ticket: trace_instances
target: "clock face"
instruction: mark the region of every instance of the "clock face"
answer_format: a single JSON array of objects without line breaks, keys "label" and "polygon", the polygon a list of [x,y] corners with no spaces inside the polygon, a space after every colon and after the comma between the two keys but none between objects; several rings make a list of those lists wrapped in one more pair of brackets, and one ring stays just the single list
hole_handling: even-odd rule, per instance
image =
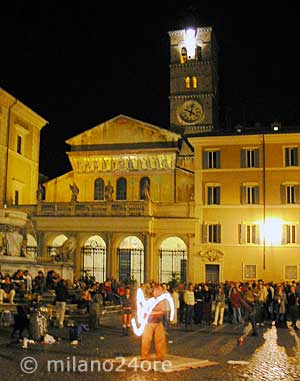
[{"label": "clock face", "polygon": [[193,124],[200,122],[203,116],[203,109],[202,105],[198,102],[194,100],[187,100],[189,101],[185,101],[182,105],[180,105],[178,109],[178,113],[179,119],[183,121],[184,123]]}]

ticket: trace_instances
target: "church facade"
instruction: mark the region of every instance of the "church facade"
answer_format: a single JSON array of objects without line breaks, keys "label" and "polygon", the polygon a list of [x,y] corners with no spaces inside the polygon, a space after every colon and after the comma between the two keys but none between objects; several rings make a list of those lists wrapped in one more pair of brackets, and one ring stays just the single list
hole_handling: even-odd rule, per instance
[{"label": "church facade", "polygon": [[212,28],[197,28],[170,32],[170,126],[169,130],[123,115],[118,115],[65,141],[70,147],[67,153],[72,167],[71,171],[45,183],[45,199],[23,201],[14,206],[27,211],[36,228],[36,254],[45,261],[57,258],[58,252],[64,254],[63,248],[68,248],[76,276],[87,272],[102,281],[109,277],[125,280],[131,277],[136,279],[139,283],[152,280],[167,282],[173,278],[194,282],[235,280],[250,281],[261,279],[268,281],[298,280],[300,268],[300,205],[299,156],[300,132],[278,123],[249,129],[239,126],[229,132],[218,124],[218,50]]}]

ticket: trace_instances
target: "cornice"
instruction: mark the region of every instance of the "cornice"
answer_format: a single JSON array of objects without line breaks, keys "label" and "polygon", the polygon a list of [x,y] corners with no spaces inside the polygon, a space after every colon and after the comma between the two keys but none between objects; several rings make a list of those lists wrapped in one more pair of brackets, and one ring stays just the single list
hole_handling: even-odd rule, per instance
[{"label": "cornice", "polygon": [[199,98],[208,98],[213,97],[216,95],[213,93],[199,93],[199,94],[181,95],[170,95],[169,98],[171,100],[183,100]]},{"label": "cornice", "polygon": [[17,101],[17,103],[12,106],[13,113],[23,119],[24,119],[36,127],[40,129],[41,129],[49,122],[43,118],[32,110],[19,101]]},{"label": "cornice", "polygon": [[205,65],[214,65],[214,62],[211,60],[203,60],[199,61],[193,60],[191,60],[186,63],[171,63],[169,66],[169,68],[180,68],[193,67]]},{"label": "cornice", "polygon": [[[180,29],[182,30],[169,31],[168,33],[170,37],[175,36],[179,36],[184,34],[185,33],[185,29]],[[202,32],[210,32],[214,29],[211,27],[197,27],[197,29],[196,27],[197,33]]]}]

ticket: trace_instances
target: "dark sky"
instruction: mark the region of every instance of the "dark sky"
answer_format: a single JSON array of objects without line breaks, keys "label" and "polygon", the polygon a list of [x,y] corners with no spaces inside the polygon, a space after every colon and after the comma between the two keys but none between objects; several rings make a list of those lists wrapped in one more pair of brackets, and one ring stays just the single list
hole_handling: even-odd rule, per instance
[{"label": "dark sky", "polygon": [[232,125],[246,120],[281,121],[287,124],[300,125],[300,106],[299,101],[300,79],[300,40],[298,11],[286,1],[281,6],[274,2],[240,2],[238,7],[224,2],[223,6],[206,5],[204,1],[152,1],[136,2],[100,1],[10,0],[1,11],[1,51],[0,70],[4,79],[0,79],[0,86],[19,99],[50,122],[41,132],[40,171],[52,178],[70,169],[65,152],[68,148],[65,140],[121,113],[168,129],[169,111],[169,42],[168,31],[184,28],[189,20],[196,20],[198,26],[212,26],[215,30],[219,48],[219,71],[220,119],[223,126],[226,114]]}]

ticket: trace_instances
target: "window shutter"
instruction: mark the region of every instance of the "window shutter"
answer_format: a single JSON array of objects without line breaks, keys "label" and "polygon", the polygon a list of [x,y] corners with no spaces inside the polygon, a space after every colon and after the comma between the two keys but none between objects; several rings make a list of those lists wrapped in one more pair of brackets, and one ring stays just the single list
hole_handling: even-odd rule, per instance
[{"label": "window shutter", "polygon": [[208,225],[206,224],[202,224],[202,241],[203,243],[207,243],[208,241]]},{"label": "window shutter", "polygon": [[254,204],[259,204],[259,188],[260,187],[256,186],[254,188]]},{"label": "window shutter", "polygon": [[203,169],[208,169],[208,151],[203,151],[203,156],[202,154],[203,162]]},{"label": "window shutter", "polygon": [[282,204],[286,204],[287,203],[286,196],[286,186],[284,185],[280,185],[280,196],[281,202]]},{"label": "window shutter", "polygon": [[220,153],[221,155],[220,151],[216,151],[216,161],[215,165],[216,163],[216,168],[221,168],[220,161]]},{"label": "window shutter", "polygon": [[295,203],[298,204],[299,204],[300,199],[299,201],[300,186],[299,185],[295,185],[294,187],[295,191]]},{"label": "window shutter", "polygon": [[282,225],[281,240],[281,244],[287,244],[287,225]]},{"label": "window shutter", "polygon": [[220,187],[216,187],[215,190],[215,204],[218,204],[219,206],[220,202]]},{"label": "window shutter", "polygon": [[239,224],[239,244],[245,244],[246,242],[246,225],[242,224]]},{"label": "window shutter", "polygon": [[298,166],[298,148],[294,148],[294,165],[297,166]]},{"label": "window shutter", "polygon": [[285,148],[285,166],[289,166],[290,165],[289,158],[289,148]]},{"label": "window shutter", "polygon": [[254,152],[254,165],[257,169],[259,166],[259,149],[255,149]]},{"label": "window shutter", "polygon": [[241,168],[246,168],[246,150],[242,149],[240,152],[240,164]]},{"label": "window shutter", "polygon": [[240,188],[241,204],[246,204],[246,188],[245,186],[241,186]]},{"label": "window shutter", "polygon": [[259,245],[260,243],[260,226],[261,225],[257,224],[255,226],[255,244]]},{"label": "window shutter", "polygon": [[212,195],[213,189],[210,185],[208,188],[207,186],[207,204],[210,205],[212,204]]},{"label": "window shutter", "polygon": [[221,243],[221,224],[218,224],[217,227],[217,243]]},{"label": "window shutter", "polygon": [[298,224],[296,224],[296,238],[295,243],[298,244],[300,243],[300,225]]}]

